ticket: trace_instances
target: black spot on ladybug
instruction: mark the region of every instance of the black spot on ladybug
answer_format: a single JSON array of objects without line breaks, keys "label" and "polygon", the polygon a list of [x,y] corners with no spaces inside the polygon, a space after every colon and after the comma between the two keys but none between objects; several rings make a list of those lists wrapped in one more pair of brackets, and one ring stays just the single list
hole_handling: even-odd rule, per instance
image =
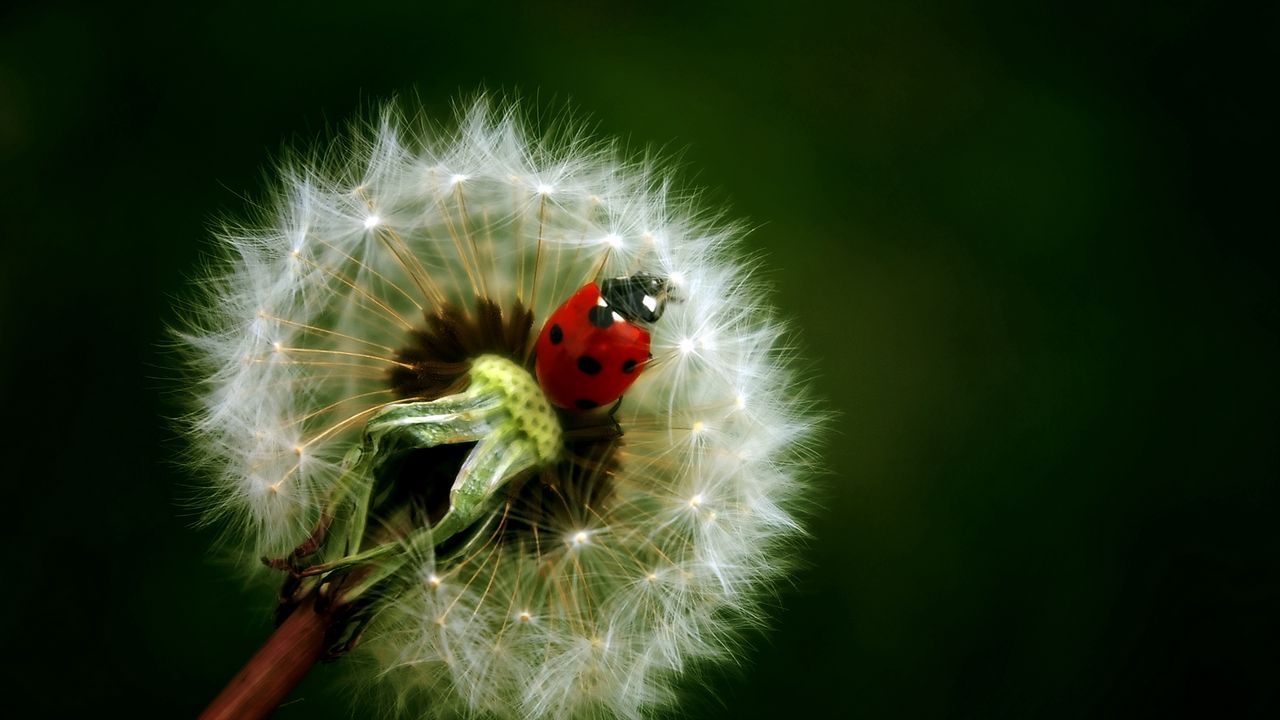
[{"label": "black spot on ladybug", "polygon": [[574,402],[577,408],[584,410],[588,410],[598,408],[598,403],[588,399],[579,399]]},{"label": "black spot on ladybug", "polygon": [[594,375],[600,372],[602,368],[601,363],[596,359],[588,355],[582,355],[577,360],[578,368],[584,373],[588,375]]},{"label": "black spot on ladybug", "polygon": [[622,372],[628,374],[629,374],[635,371],[637,365],[636,361],[632,359],[627,359],[622,365]]},{"label": "black spot on ladybug", "polygon": [[563,329],[557,324],[553,324],[549,333],[549,337],[552,344],[558,344],[562,342],[563,338]]},{"label": "black spot on ladybug", "polygon": [[589,311],[588,316],[590,323],[596,327],[603,329],[610,327],[614,323],[613,312],[609,307],[605,306],[596,305]]}]

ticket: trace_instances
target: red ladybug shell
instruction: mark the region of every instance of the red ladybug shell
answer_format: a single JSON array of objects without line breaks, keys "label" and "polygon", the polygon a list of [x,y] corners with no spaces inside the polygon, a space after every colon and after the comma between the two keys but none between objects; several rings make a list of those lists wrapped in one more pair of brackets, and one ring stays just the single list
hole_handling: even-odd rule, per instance
[{"label": "red ladybug shell", "polygon": [[588,410],[613,403],[626,391],[639,375],[650,354],[650,335],[646,330],[625,319],[603,302],[600,287],[594,282],[584,286],[552,314],[543,327],[536,348],[536,371],[539,383],[550,400],[560,407],[575,410]]}]

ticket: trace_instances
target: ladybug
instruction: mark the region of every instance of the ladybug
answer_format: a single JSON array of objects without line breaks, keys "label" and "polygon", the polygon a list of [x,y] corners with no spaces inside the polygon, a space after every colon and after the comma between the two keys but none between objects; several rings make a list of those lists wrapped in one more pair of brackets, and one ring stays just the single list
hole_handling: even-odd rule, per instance
[{"label": "ladybug", "polygon": [[536,348],[536,372],[539,383],[551,402],[565,409],[585,411],[615,402],[636,379],[650,357],[650,335],[644,326],[656,322],[663,314],[667,298],[668,279],[640,272],[634,275],[587,283],[551,314],[541,331]]}]

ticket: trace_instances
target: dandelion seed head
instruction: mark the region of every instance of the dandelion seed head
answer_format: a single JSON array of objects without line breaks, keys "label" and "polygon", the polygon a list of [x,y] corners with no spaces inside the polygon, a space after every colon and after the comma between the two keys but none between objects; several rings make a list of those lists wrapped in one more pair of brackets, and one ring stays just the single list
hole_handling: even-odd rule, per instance
[{"label": "dandelion seed head", "polygon": [[556,461],[514,482],[480,537],[460,552],[415,555],[413,583],[382,599],[361,647],[377,683],[395,703],[425,716],[479,715],[502,718],[641,717],[674,701],[676,679],[694,662],[730,659],[742,627],[759,623],[761,599],[789,566],[787,548],[800,531],[791,509],[802,492],[818,418],[790,368],[787,334],[735,247],[738,228],[713,223],[654,163],[629,160],[612,144],[592,143],[571,126],[548,133],[528,134],[515,108],[483,100],[462,108],[453,131],[390,111],[343,146],[287,161],[277,203],[252,223],[225,227],[218,238],[225,255],[183,336],[200,379],[189,424],[197,466],[214,469],[205,504],[210,517],[225,520],[250,557],[283,557],[307,537],[343,476],[343,461],[371,417],[390,405],[457,393],[476,358],[496,354],[530,369],[532,340],[550,313],[584,283],[643,272],[667,278],[674,297],[651,328],[653,357],[614,413],[558,414],[564,434],[528,430],[557,442]]}]

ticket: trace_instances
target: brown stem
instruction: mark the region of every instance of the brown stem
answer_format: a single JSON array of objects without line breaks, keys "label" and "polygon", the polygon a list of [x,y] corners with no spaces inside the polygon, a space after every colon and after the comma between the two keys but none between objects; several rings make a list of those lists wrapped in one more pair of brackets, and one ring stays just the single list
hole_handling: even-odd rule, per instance
[{"label": "brown stem", "polygon": [[326,639],[334,614],[317,612],[313,597],[299,605],[275,631],[267,641],[200,716],[200,720],[256,720],[270,715],[325,653],[328,646]]}]

